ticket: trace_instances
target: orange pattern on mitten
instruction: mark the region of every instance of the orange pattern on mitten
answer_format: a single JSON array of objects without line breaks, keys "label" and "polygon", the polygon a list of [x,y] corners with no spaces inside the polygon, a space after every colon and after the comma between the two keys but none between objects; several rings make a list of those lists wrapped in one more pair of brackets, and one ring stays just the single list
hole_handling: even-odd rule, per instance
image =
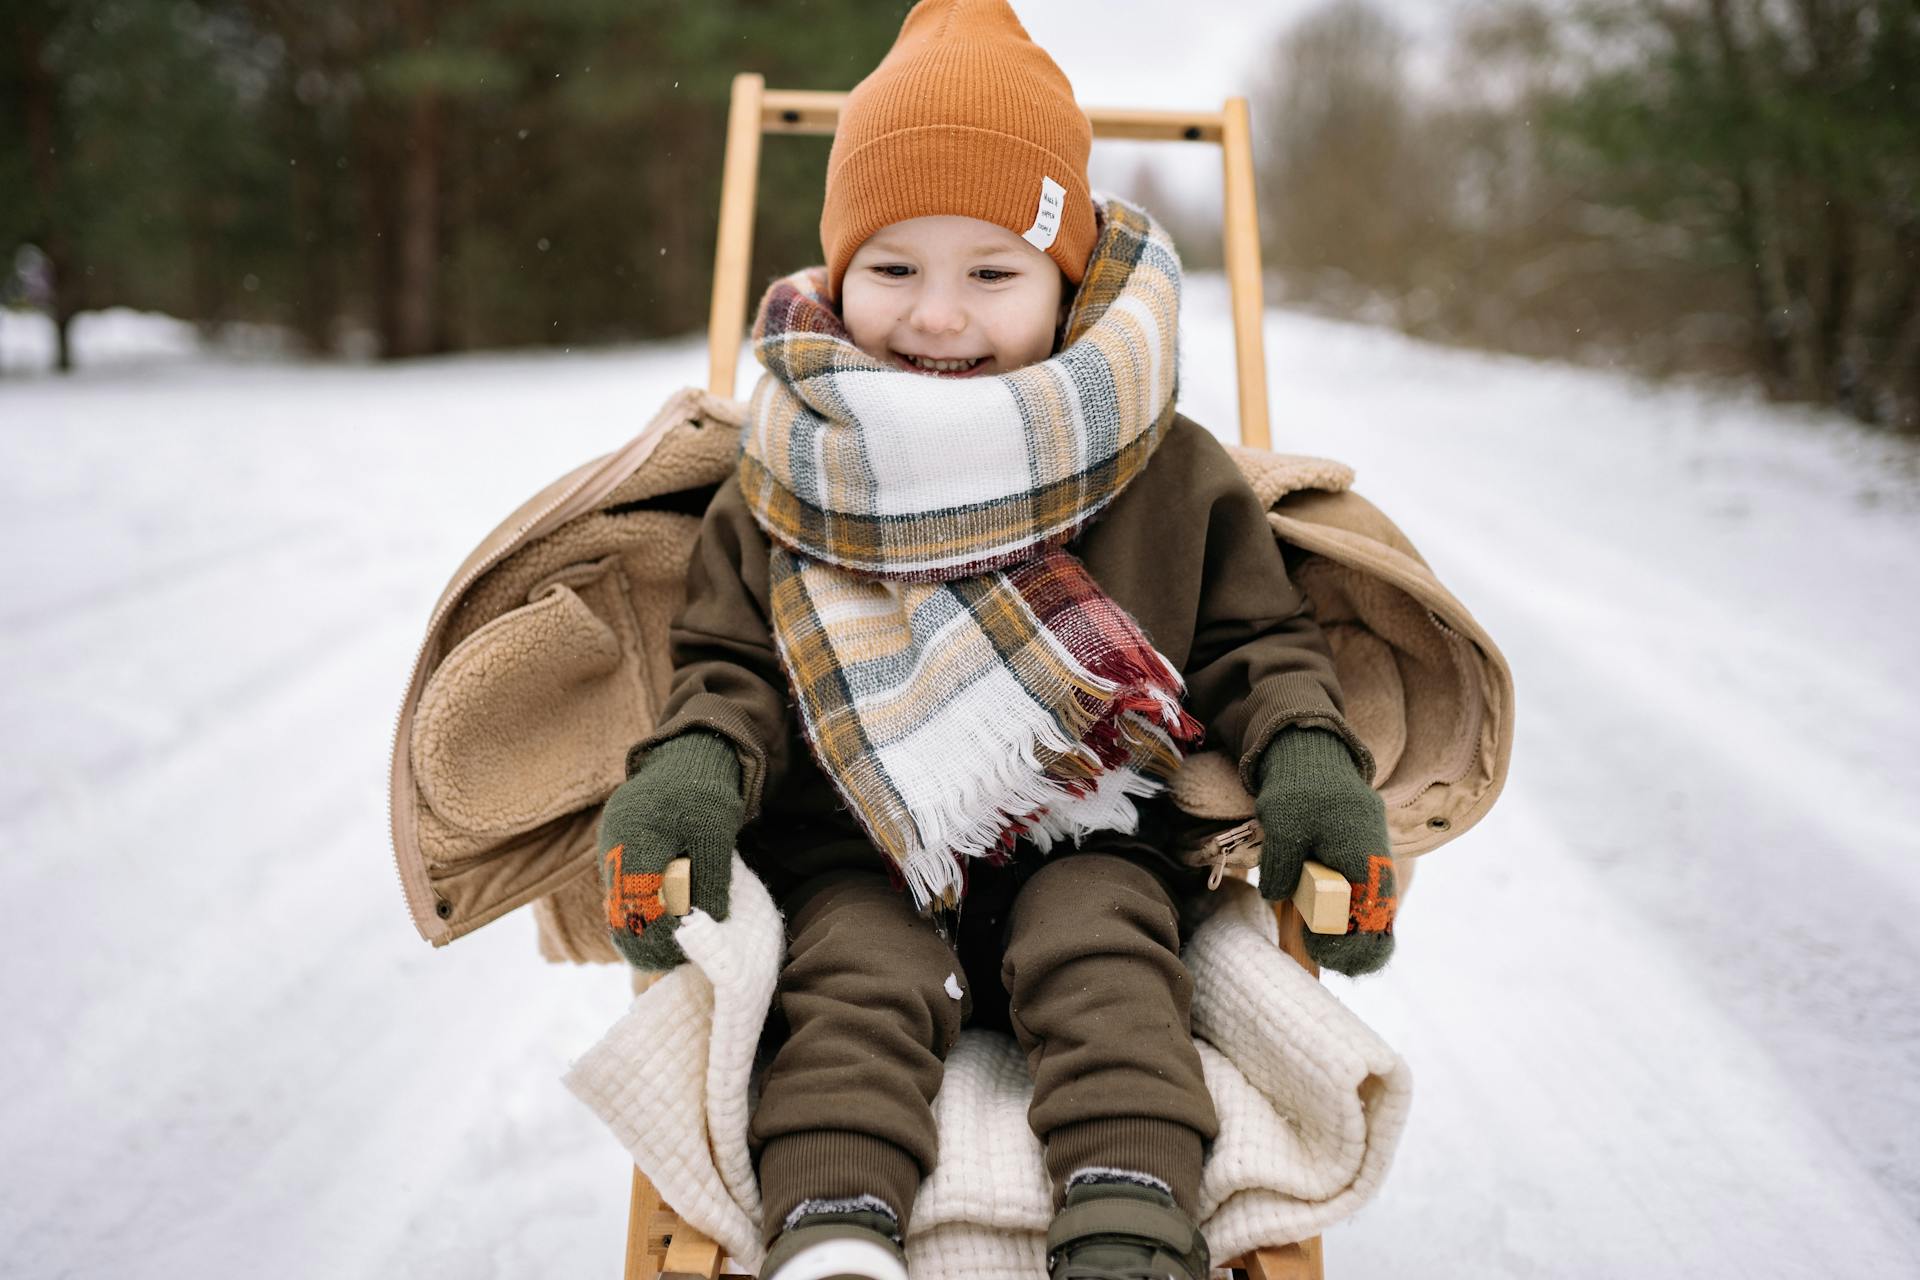
[{"label": "orange pattern on mitten", "polygon": [[1390,933],[1397,903],[1395,878],[1392,857],[1372,854],[1368,859],[1368,877],[1366,886],[1356,886],[1350,900],[1350,919],[1348,933]]},{"label": "orange pattern on mitten", "polygon": [[604,856],[611,865],[608,869],[607,917],[610,928],[627,930],[637,936],[643,933],[646,925],[660,918],[666,912],[661,892],[664,878],[661,873],[622,873],[618,861],[625,845],[616,845]]}]

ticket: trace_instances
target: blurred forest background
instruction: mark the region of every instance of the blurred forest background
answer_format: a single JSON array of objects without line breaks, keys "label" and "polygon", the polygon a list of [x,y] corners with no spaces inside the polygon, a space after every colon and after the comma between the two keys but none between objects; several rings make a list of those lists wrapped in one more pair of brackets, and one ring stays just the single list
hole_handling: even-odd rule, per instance
[{"label": "blurred forest background", "polygon": [[[235,324],[273,325],[314,355],[406,357],[468,349],[692,334],[706,322],[728,83],[742,69],[784,88],[847,89],[885,54],[909,3],[600,0],[9,0],[0,24],[0,302],[48,311],[63,334],[76,313],[115,305],[160,311],[195,321],[210,337]],[[1839,406],[1863,421],[1920,433],[1920,4],[1913,0],[1488,0],[1459,8],[1439,76],[1424,84],[1410,71],[1408,33],[1366,0],[1331,0],[1279,36],[1252,91],[1269,301],[1388,324],[1429,339],[1646,371],[1752,378],[1773,398]],[[760,202],[754,279],[818,259],[818,199]],[[1218,264],[1218,208],[1180,205],[1144,165],[1122,190],[1167,220],[1191,266]],[[821,190],[827,139],[782,139],[762,152],[762,192]]]}]

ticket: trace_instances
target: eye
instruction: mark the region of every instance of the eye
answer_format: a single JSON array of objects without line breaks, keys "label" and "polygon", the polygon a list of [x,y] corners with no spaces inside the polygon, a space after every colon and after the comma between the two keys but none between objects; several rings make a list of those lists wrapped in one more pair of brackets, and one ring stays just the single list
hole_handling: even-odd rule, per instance
[{"label": "eye", "polygon": [[1019,272],[990,268],[980,268],[980,273],[985,277],[993,277],[987,280],[988,283],[997,283],[1004,279],[1014,278]]},{"label": "eye", "polygon": [[[869,268],[874,272],[890,279],[900,279],[905,278],[905,273],[910,273],[912,269],[902,264],[883,264]],[[895,275],[896,271],[904,274]]]}]

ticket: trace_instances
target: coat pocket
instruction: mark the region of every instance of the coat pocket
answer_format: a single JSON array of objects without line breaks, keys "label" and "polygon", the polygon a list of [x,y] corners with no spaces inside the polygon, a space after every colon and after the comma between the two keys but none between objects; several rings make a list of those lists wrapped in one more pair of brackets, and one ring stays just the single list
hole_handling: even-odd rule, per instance
[{"label": "coat pocket", "polygon": [[[519,833],[600,802],[623,780],[626,748],[653,723],[654,709],[644,673],[640,631],[618,554],[558,569],[527,592],[527,602],[480,627],[448,653],[422,691],[410,744],[415,777],[425,803],[439,819],[462,832],[498,836]],[[427,850],[429,862],[458,858],[458,852]]]}]

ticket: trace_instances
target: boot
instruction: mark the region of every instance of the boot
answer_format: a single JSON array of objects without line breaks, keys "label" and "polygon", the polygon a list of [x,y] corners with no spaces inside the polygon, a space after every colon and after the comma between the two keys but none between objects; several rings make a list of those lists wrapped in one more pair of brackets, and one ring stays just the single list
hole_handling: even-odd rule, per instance
[{"label": "boot", "polygon": [[890,1213],[877,1209],[849,1207],[798,1214],[774,1240],[759,1273],[763,1280],[908,1280],[904,1251],[897,1234],[897,1222]]},{"label": "boot", "polygon": [[1167,1193],[1149,1186],[1117,1182],[1091,1182],[1071,1186],[1047,1234],[1048,1264],[1050,1280],[1207,1280],[1210,1255],[1203,1234]]}]

